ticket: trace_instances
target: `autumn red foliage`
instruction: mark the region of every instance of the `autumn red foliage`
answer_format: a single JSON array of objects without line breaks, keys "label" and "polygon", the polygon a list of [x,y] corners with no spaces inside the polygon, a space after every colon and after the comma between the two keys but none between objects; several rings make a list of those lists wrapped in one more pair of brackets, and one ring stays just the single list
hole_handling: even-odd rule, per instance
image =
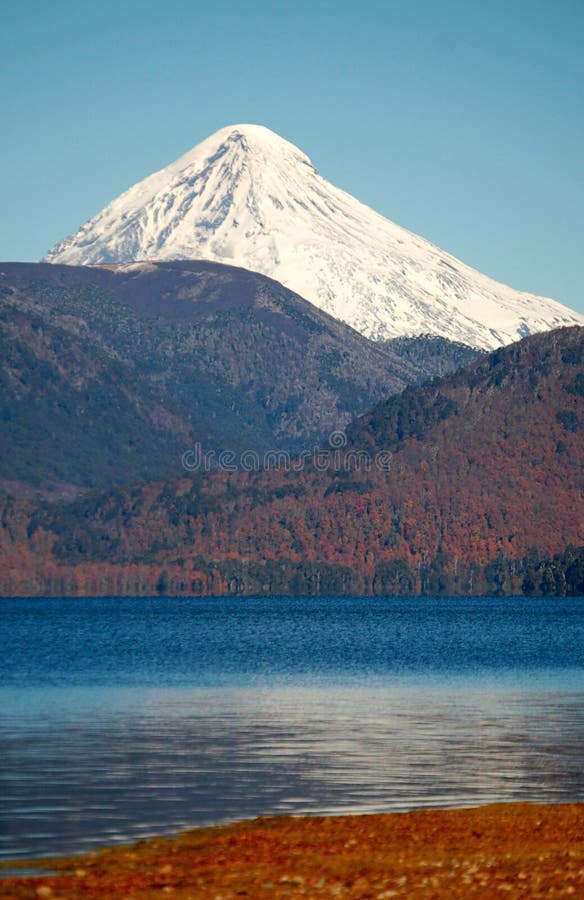
[{"label": "autumn red foliage", "polygon": [[258,472],[219,473],[151,483],[85,496],[71,503],[35,505],[4,499],[2,517],[1,577],[3,594],[133,594],[316,593],[513,592],[519,587],[526,562],[584,543],[584,329],[576,327],[531,337],[495,352],[460,371],[387,400],[349,426],[344,449],[323,448],[322,459],[305,459],[301,465]]}]

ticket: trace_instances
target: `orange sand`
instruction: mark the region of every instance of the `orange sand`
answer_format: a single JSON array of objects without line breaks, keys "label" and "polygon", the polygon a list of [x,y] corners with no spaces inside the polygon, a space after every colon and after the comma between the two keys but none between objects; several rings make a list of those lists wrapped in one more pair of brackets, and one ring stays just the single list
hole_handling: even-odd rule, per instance
[{"label": "orange sand", "polygon": [[584,897],[584,805],[503,804],[468,810],[429,810],[381,815],[328,817],[276,817],[190,831],[173,839],[158,839],[69,859],[43,861],[54,873],[42,878],[11,878],[0,882],[0,897],[5,898],[141,898],[203,898],[207,900],[275,900],[279,898],[409,898],[487,898]]}]

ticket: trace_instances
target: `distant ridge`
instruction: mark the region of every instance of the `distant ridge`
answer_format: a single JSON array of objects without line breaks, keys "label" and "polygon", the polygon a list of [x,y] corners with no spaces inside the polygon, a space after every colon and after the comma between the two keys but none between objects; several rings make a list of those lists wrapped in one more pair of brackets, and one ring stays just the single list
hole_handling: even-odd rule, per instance
[{"label": "distant ridge", "polygon": [[133,186],[85,224],[77,233],[59,243],[45,256],[48,262],[81,265],[124,263],[140,260],[207,259],[241,266],[273,278],[368,337],[381,339],[430,333],[488,350],[530,334],[572,324],[584,324],[584,317],[554,301],[512,289],[477,272],[431,243],[386,219],[324,179],[303,152],[262,125],[234,125],[218,131],[170,165]]},{"label": "distant ridge", "polygon": [[471,361],[474,351],[447,344],[440,353],[418,351],[419,363],[401,347],[371,342],[266,276],[208,261],[173,261],[98,268],[26,263],[0,263],[0,447],[0,486],[22,495],[66,496],[80,490],[181,473],[181,455],[198,443],[206,451],[297,451],[317,443],[383,398],[411,383]]}]

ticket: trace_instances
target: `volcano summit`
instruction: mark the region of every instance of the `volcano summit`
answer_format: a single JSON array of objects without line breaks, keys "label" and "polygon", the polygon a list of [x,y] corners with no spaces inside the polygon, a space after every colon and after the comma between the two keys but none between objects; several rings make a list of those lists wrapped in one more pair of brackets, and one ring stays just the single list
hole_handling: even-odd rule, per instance
[{"label": "volcano summit", "polygon": [[216,132],[173,163],[130,188],[69,237],[55,246],[45,258],[48,262],[78,265],[96,265],[148,260],[205,259],[237,265],[270,276],[371,339],[382,339],[431,333],[488,350],[531,334],[565,325],[584,324],[584,317],[553,300],[514,290],[474,270],[431,243],[387,219],[325,180],[301,150],[261,125],[235,125]]}]

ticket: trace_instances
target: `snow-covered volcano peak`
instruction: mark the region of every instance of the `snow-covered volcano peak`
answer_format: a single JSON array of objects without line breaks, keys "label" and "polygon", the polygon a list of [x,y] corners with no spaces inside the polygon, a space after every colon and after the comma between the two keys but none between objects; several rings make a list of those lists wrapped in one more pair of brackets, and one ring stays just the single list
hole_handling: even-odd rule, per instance
[{"label": "snow-covered volcano peak", "polygon": [[225,127],[214,133],[195,147],[177,162],[186,161],[190,155],[211,157],[217,152],[223,149],[227,150],[232,145],[239,148],[244,152],[249,152],[263,155],[267,160],[279,157],[283,159],[289,158],[311,164],[310,159],[297,147],[265,126],[253,124],[239,124]]},{"label": "snow-covered volcano peak", "polygon": [[451,255],[388,220],[322,178],[304,152],[264,126],[245,124],[222,128],[163,169],[136,184],[89,221],[77,233],[54,247],[45,258],[50,262],[72,264],[111,264],[153,259],[207,259],[241,266],[270,276],[369,337],[378,338],[431,333],[489,349],[529,334],[568,324],[584,324],[584,318],[555,302],[511,289],[469,268]]}]

